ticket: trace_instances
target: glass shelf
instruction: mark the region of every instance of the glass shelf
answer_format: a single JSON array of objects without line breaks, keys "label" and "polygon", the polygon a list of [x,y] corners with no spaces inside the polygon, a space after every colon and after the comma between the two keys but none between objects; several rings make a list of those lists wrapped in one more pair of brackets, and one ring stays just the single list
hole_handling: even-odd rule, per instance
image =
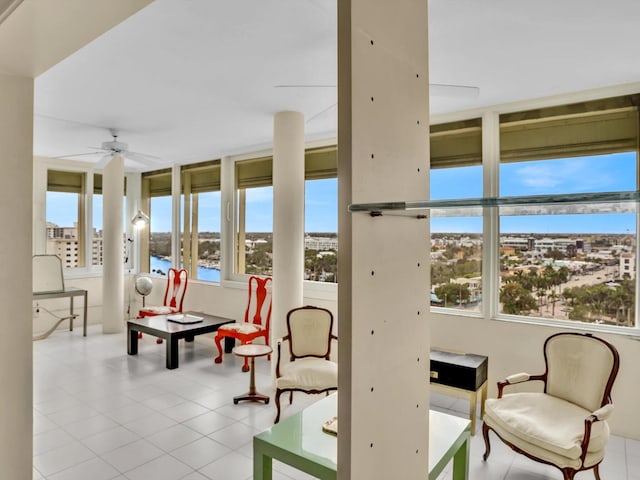
[{"label": "glass shelf", "polygon": [[590,212],[635,212],[637,204],[640,200],[640,191],[624,191],[622,192],[606,192],[551,195],[518,196],[506,197],[490,197],[463,199],[390,202],[351,204],[348,209],[352,213],[365,212],[375,216],[382,215],[386,212],[417,212],[431,210],[436,211],[456,209],[462,211],[480,213],[483,207],[518,207],[518,211],[522,211],[522,207],[534,213],[541,213],[553,210],[557,213],[578,213],[579,205],[590,204]]}]

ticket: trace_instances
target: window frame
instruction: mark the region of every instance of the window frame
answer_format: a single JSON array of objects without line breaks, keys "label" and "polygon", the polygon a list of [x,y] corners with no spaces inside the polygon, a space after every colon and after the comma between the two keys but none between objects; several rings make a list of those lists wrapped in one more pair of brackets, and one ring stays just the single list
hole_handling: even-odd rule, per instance
[{"label": "window frame", "polygon": [[[640,253],[637,249],[634,268],[636,272],[635,307],[635,327],[596,324],[583,322],[504,314],[499,312],[499,293],[500,289],[499,268],[500,233],[499,228],[500,218],[498,209],[484,207],[483,212],[483,253],[482,257],[483,299],[483,311],[482,315],[440,307],[430,307],[430,311],[436,315],[474,317],[489,321],[506,321],[520,323],[541,325],[559,328],[601,332],[627,336],[640,337],[640,283],[637,276],[640,264]],[[564,102],[559,102],[555,99],[547,99],[526,104],[498,106],[494,110],[482,112],[482,158],[483,180],[483,197],[499,197],[500,159],[500,114],[515,114],[534,108],[561,107],[582,101],[573,97],[569,103],[565,97]],[[431,119],[434,124],[456,121],[471,120],[479,114],[475,111],[464,113],[459,116],[444,115]],[[640,245],[640,207],[636,213],[636,245]],[[636,151],[636,177],[640,177],[640,145]],[[608,96],[623,95],[633,95],[637,92],[614,91]],[[600,97],[585,98],[584,102],[608,98],[601,93]],[[636,179],[636,188],[640,188],[640,182]]]},{"label": "window frame", "polygon": [[[239,288],[244,287],[250,274],[238,274],[235,269],[236,253],[238,248],[236,231],[239,205],[237,200],[236,183],[236,163],[248,160],[255,160],[263,158],[272,158],[274,152],[270,149],[266,149],[243,154],[221,157],[221,206],[222,210],[221,219],[221,285],[226,287]],[[303,285],[303,293],[305,297],[314,298],[322,300],[335,300],[337,292],[337,283],[323,282],[304,280]],[[305,155],[312,151],[337,149],[337,138],[330,138],[325,140],[305,142]],[[335,175],[337,179],[337,167]]]},{"label": "window frame", "polygon": [[[82,230],[83,239],[78,241],[78,250],[83,252],[85,260],[85,265],[81,267],[63,269],[63,274],[66,279],[98,277],[104,272],[102,265],[92,265],[94,215],[93,214],[93,195],[100,193],[101,186],[100,182],[94,182],[95,177],[104,175],[102,171],[96,169],[91,165],[69,160],[57,160],[45,157],[34,157],[33,181],[34,189],[33,236],[32,241],[34,254],[44,254],[46,250],[46,239],[48,176],[48,171],[58,171],[84,175],[85,183],[85,191],[79,200],[83,203],[83,213],[78,219],[78,230]],[[125,178],[125,195],[123,201],[123,210],[128,212],[130,207],[134,202],[135,188],[126,188],[133,186],[135,182],[128,173]],[[130,224],[124,230],[126,237],[131,238]],[[129,263],[125,264],[125,269],[131,269],[133,265],[130,254]],[[126,218],[122,221],[127,225]]]}]

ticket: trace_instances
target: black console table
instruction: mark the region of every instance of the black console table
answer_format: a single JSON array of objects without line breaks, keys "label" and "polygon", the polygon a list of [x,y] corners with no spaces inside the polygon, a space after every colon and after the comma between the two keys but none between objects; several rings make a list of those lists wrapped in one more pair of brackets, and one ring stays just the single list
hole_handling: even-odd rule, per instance
[{"label": "black console table", "polygon": [[459,398],[468,398],[470,410],[471,430],[471,435],[475,435],[477,397],[480,392],[481,418],[484,414],[484,405],[487,393],[487,380],[488,360],[487,356],[432,349],[430,353],[430,381],[432,389]]}]

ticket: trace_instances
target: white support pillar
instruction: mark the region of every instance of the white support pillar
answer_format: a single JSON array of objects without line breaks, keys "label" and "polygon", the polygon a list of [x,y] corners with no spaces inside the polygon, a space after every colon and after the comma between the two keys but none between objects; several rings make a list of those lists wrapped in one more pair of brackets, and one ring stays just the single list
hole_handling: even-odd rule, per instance
[{"label": "white support pillar", "polygon": [[32,475],[32,399],[33,395],[32,378],[32,340],[33,330],[31,314],[32,304],[32,236],[33,108],[33,78],[0,75],[0,145],[2,145],[0,185],[0,222],[8,228],[0,229],[0,266],[0,302],[3,306],[3,314],[0,318],[0,327],[4,333],[0,337],[0,384],[2,388],[2,398],[0,408],[0,479],[30,479]]},{"label": "white support pillar", "polygon": [[338,6],[338,102],[339,265],[338,308],[339,363],[338,414],[340,425],[338,440],[338,479],[343,480],[386,480],[399,477],[409,479],[426,478],[428,470],[429,395],[429,222],[414,215],[372,217],[365,213],[348,213],[348,204],[419,200],[428,198],[429,172],[428,21],[428,3],[420,0],[340,0]]},{"label": "white support pillar", "polygon": [[115,155],[106,166],[103,173],[103,319],[102,324],[104,333],[117,333],[122,331],[124,327],[124,290],[123,223],[122,215],[123,210],[124,182],[124,161],[121,156]]},{"label": "white support pillar", "polygon": [[286,314],[290,309],[301,306],[303,301],[304,255],[304,116],[301,112],[284,111],[276,113],[274,118],[273,177],[273,292],[272,297],[273,305],[271,325],[271,340],[278,339],[286,334]]}]

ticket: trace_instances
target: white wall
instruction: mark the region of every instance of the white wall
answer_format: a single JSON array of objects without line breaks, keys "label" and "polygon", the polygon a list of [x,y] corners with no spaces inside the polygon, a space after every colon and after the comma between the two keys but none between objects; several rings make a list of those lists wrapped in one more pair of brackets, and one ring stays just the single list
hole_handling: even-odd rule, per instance
[{"label": "white wall", "polygon": [[[489,386],[488,397],[495,397],[497,393],[496,382],[513,373],[524,372],[535,374],[544,373],[543,343],[549,335],[570,329],[503,321],[439,314],[432,314],[432,346],[485,355],[489,357],[488,374]],[[615,408],[615,412],[609,422],[613,434],[640,440],[640,416],[637,412],[640,404],[640,383],[638,379],[638,362],[640,362],[640,341],[621,335],[595,333],[594,335],[612,343],[618,350],[620,355],[620,370],[612,392]]]}]

